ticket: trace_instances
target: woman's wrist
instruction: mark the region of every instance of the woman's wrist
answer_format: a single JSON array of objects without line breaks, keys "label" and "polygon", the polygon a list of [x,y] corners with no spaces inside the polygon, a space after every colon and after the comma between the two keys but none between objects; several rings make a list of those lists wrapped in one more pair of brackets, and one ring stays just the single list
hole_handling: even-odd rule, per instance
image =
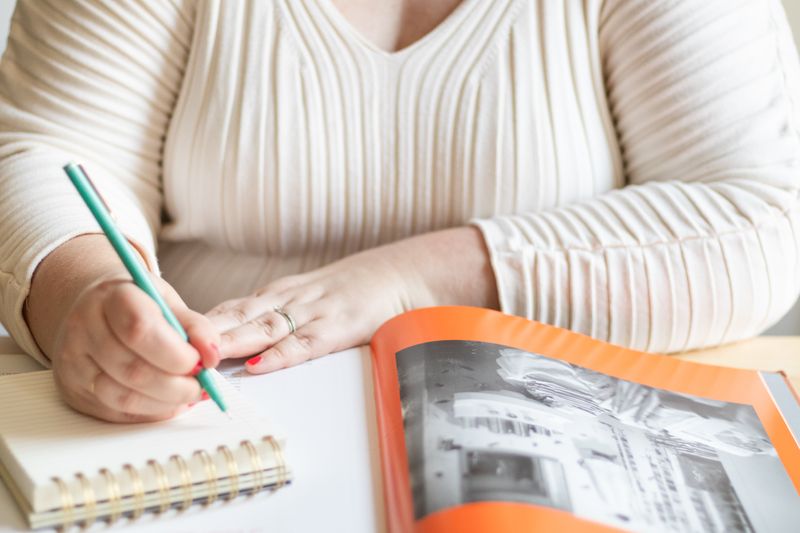
[{"label": "woman's wrist", "polygon": [[62,323],[65,317],[82,292],[94,284],[106,280],[117,278],[123,279],[129,276],[105,236],[98,234],[88,234],[76,237],[66,242],[47,255],[38,266],[31,281],[31,286],[24,310],[24,318],[37,344],[45,355],[50,356]]},{"label": "woman's wrist", "polygon": [[490,255],[480,230],[472,226],[465,226],[419,235],[388,245],[389,260],[404,281],[409,291],[408,302],[410,309],[435,305],[465,305],[495,309],[500,308],[495,277],[491,266]]}]

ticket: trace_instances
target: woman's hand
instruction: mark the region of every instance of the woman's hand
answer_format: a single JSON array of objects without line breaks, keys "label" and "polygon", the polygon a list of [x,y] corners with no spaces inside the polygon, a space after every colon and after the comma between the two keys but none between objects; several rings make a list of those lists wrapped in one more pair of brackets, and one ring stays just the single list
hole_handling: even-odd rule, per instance
[{"label": "woman's hand", "polygon": [[34,276],[27,304],[26,319],[39,346],[52,361],[55,379],[65,401],[78,410],[101,419],[118,422],[152,421],[170,418],[201,397],[201,389],[192,375],[201,359],[204,367],[215,367],[219,360],[219,336],[206,317],[188,309],[174,290],[166,282],[153,276],[154,283],[189,335],[191,344],[187,344],[169,325],[156,303],[133,283],[103,235],[84,235],[73,239],[51,252],[39,266]]},{"label": "woman's hand", "polygon": [[154,277],[153,281],[190,337],[191,344],[187,344],[172,328],[163,316],[157,304],[130,280],[120,276],[111,276],[88,287],[79,297],[63,322],[51,357],[57,383],[65,400],[75,409],[102,419],[118,422],[135,422],[167,419],[181,412],[191,403],[201,400],[201,388],[193,376],[202,366],[213,367],[218,363],[218,334],[205,317],[188,309],[173,289],[165,281]]},{"label": "woman's hand", "polygon": [[[408,287],[398,270],[380,255],[373,252],[365,252],[344,259],[312,272],[279,279],[249,297],[225,302],[214,308],[207,315],[221,333],[221,354],[223,358],[238,357],[260,354],[248,360],[246,367],[252,373],[263,373],[295,365],[319,356],[368,342],[372,333],[383,321],[408,308]],[[274,309],[282,309],[291,316],[298,329],[291,334],[289,321]]]},{"label": "woman's hand", "polygon": [[[252,373],[268,372],[298,364],[329,353],[368,343],[378,326],[395,315],[414,308],[450,304],[497,307],[497,295],[485,245],[477,229],[466,227],[422,235],[356,254],[311,272],[279,279],[249,297],[224,302],[206,314],[221,333],[222,358],[253,356],[245,367]],[[297,330],[291,333],[291,323],[276,308],[289,314]]]}]

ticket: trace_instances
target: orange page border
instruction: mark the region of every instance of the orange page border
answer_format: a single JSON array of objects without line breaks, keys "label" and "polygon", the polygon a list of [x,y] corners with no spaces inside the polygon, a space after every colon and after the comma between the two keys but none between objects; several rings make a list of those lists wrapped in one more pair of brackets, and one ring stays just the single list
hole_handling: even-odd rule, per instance
[{"label": "orange page border", "polygon": [[490,530],[497,533],[518,531],[534,522],[545,530],[568,526],[571,531],[615,531],[615,529],[557,510],[527,505],[502,502],[473,503],[432,513],[415,525],[403,426],[395,354],[403,349],[423,343],[444,340],[478,341],[509,346],[561,360],[616,377],[650,386],[717,400],[749,404],[754,408],[796,488],[800,493],[800,450],[758,372],[684,361],[668,356],[640,352],[598,341],[587,336],[491,310],[466,307],[436,307],[408,312],[385,323],[374,336],[371,342],[379,438],[384,476],[384,493],[387,504],[387,520],[390,531],[432,533],[436,531],[454,531],[473,532]]}]

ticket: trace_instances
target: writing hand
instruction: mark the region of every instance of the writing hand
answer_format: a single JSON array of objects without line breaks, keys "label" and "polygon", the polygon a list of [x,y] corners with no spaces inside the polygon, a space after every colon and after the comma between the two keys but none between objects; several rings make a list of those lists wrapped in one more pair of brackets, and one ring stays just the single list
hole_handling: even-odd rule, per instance
[{"label": "writing hand", "polygon": [[168,324],[156,303],[142,291],[123,273],[90,285],[80,294],[62,322],[51,356],[56,382],[65,400],[75,409],[98,418],[118,422],[134,422],[153,421],[169,418],[186,409],[188,403],[201,400],[201,390],[196,379],[191,377],[201,359],[204,366],[213,368],[218,362],[218,335],[205,316],[188,309],[173,289],[160,278],[154,278],[155,284],[189,335],[192,344],[187,344]]}]

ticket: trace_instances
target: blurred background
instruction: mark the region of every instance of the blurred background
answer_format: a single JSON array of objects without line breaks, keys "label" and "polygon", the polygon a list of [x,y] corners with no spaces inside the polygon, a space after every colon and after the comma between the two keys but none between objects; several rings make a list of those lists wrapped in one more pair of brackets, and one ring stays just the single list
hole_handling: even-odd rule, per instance
[{"label": "blurred background", "polygon": [[[790,312],[777,324],[766,333],[769,335],[800,335],[800,301],[798,301]],[[0,54],[4,51],[6,42],[9,22],[13,11],[16,0],[0,0]],[[787,14],[794,33],[795,42],[800,48],[800,0],[783,0],[783,4]],[[0,327],[0,335],[5,333],[1,325]],[[800,271],[796,274],[800,277]]]}]

